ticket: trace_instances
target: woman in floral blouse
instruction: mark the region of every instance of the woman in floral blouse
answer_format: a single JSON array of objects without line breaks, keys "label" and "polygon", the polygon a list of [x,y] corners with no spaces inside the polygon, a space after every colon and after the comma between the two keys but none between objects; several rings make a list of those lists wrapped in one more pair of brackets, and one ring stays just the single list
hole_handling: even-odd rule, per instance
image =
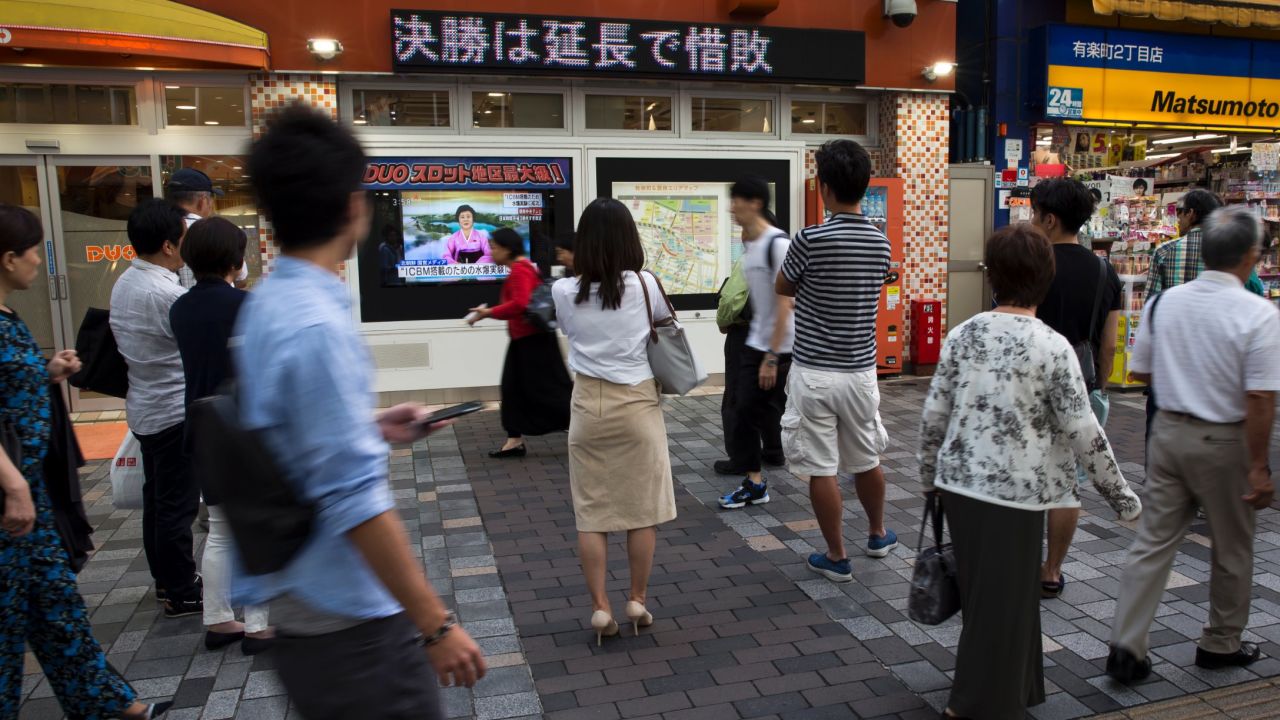
[{"label": "woman in floral blouse", "polygon": [[925,493],[939,493],[954,544],[964,624],[957,652],[956,676],[945,716],[999,720],[1025,717],[1026,707],[1044,702],[1044,688],[1039,611],[1039,568],[1045,510],[1080,506],[1075,465],[1082,465],[1105,500],[1126,521],[1138,517],[1140,502],[1121,475],[1108,442],[1092,412],[1077,357],[1067,341],[1034,315],[1054,276],[1054,257],[1048,240],[1037,228],[1024,224],[1000,229],[987,243],[986,264],[997,307],[963,323],[948,333],[924,409],[919,463]]}]

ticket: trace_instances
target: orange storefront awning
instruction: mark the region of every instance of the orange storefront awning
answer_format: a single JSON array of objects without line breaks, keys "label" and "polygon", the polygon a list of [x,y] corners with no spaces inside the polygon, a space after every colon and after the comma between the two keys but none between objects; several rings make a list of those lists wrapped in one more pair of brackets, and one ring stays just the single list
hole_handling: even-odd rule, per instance
[{"label": "orange storefront awning", "polygon": [[1093,9],[1099,14],[1108,15],[1113,14],[1140,17],[1150,17],[1167,21],[1182,21],[1186,20],[1208,23],[1219,23],[1236,27],[1280,28],[1280,0],[1093,0]]},{"label": "orange storefront awning", "polygon": [[0,49],[0,62],[123,66],[270,69],[267,35],[259,30],[218,15],[167,0],[0,0],[0,47],[16,51],[7,58]]}]

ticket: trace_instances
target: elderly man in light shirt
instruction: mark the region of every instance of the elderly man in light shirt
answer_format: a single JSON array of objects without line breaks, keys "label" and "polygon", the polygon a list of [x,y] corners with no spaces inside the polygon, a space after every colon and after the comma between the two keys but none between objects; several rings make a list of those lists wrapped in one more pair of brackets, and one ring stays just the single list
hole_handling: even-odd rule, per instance
[{"label": "elderly man in light shirt", "polygon": [[112,287],[109,324],[128,367],[129,390],[126,400],[128,424],[141,446],[144,470],[143,546],[167,618],[202,613],[202,594],[193,556],[192,523],[197,513],[200,493],[190,475],[184,444],[185,380],[182,361],[169,319],[171,305],[185,292],[176,272],[184,266],[179,251],[185,232],[184,211],[165,200],[152,199],[139,204],[128,220],[127,234],[138,256]]},{"label": "elderly man in light shirt", "polygon": [[1145,510],[1139,534],[1131,549],[1117,607],[1106,672],[1121,682],[1137,682],[1150,674],[1149,634],[1177,549],[1200,506],[1207,515],[1213,548],[1209,616],[1196,651],[1196,665],[1208,669],[1246,666],[1260,658],[1259,646],[1241,639],[1249,618],[1256,511],[1268,507],[1274,492],[1268,458],[1280,373],[1280,313],[1272,303],[1243,289],[1259,257],[1263,233],[1260,220],[1245,207],[1217,209],[1206,221],[1202,249],[1206,270],[1190,283],[1167,290],[1149,303],[1139,329],[1132,365],[1135,377],[1152,383],[1160,404],[1149,441]]}]

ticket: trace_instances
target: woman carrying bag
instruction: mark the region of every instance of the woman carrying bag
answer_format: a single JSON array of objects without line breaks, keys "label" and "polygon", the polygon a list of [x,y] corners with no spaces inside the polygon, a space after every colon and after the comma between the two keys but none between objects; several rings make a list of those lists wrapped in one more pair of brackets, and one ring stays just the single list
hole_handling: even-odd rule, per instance
[{"label": "woman carrying bag", "polygon": [[553,289],[558,320],[570,341],[570,366],[575,372],[569,440],[570,479],[582,567],[594,610],[590,623],[598,639],[619,634],[606,590],[607,532],[626,532],[631,586],[625,611],[636,632],[654,621],[645,606],[656,543],[656,526],[676,518],[674,488],[658,385],[647,355],[654,322],[661,323],[673,317],[656,278],[642,270],[645,255],[631,213],[617,200],[602,198],[591,203],[583,212],[576,235],[574,265],[578,277],[558,280]]},{"label": "woman carrying bag", "polygon": [[508,439],[500,449],[489,453],[492,458],[524,457],[528,452],[523,438],[568,430],[570,416],[569,405],[573,384],[565,368],[557,336],[554,332],[542,331],[527,320],[526,313],[534,292],[542,282],[540,272],[525,255],[524,241],[516,231],[502,227],[490,237],[488,252],[497,264],[510,268],[510,272],[502,287],[500,304],[493,308],[473,307],[467,321],[473,325],[484,317],[507,321],[510,341],[504,363],[501,385],[501,420]]}]

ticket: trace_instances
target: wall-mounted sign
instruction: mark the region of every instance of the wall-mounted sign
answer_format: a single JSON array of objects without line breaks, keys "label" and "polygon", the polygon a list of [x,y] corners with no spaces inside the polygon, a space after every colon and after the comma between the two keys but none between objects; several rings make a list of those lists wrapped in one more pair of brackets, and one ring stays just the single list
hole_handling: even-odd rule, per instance
[{"label": "wall-mounted sign", "polygon": [[1280,43],[1233,38],[1136,32],[1090,27],[1051,25],[1047,30],[1046,117],[1107,121],[1268,128],[1280,128]]},{"label": "wall-mounted sign", "polygon": [[[131,245],[113,244],[115,245],[85,245],[86,262],[91,263],[124,261],[129,262],[137,258],[135,248]],[[48,257],[54,257],[51,253]]]},{"label": "wall-mounted sign", "polygon": [[865,76],[865,36],[861,32],[661,21],[407,10],[392,10],[393,66],[396,72],[442,71],[447,72],[485,71],[624,76],[730,78],[736,80],[819,82],[834,84],[861,84]]},{"label": "wall-mounted sign", "polygon": [[367,164],[363,185],[372,190],[427,189],[436,190],[471,189],[516,189],[549,190],[569,188],[570,160],[561,158],[472,158],[375,158]]}]

